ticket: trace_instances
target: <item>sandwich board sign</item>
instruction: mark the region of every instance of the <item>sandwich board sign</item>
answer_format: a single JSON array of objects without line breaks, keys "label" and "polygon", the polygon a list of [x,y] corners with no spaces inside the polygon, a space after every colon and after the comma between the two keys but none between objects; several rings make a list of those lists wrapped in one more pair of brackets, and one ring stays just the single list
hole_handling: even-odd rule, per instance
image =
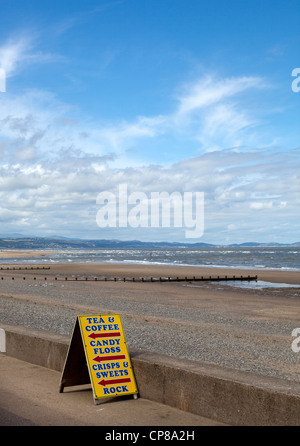
[{"label": "sandwich board sign", "polygon": [[120,396],[132,394],[136,399],[138,391],[127,348],[123,329],[120,316],[116,314],[110,315],[103,315],[96,314],[90,315],[77,316],[64,367],[61,378],[59,390],[62,393],[65,387],[92,383],[94,403],[98,405],[100,398]]}]

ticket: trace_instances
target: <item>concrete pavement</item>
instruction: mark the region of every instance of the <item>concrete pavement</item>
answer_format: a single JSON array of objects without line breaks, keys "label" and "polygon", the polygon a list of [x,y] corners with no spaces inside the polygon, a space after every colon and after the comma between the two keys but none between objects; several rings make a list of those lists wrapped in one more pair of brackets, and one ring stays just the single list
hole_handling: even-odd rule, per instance
[{"label": "concrete pavement", "polygon": [[61,374],[57,371],[19,360],[1,353],[0,358],[0,426],[7,426],[143,426],[219,426],[223,424],[209,419],[143,398],[133,399],[133,396],[106,399],[98,405],[94,405],[91,387],[87,386],[72,390],[67,389],[63,393],[59,393],[59,385]]},{"label": "concrete pavement", "polygon": [[[6,423],[13,419],[20,423],[29,422],[42,425],[48,420],[55,425],[95,423],[106,426],[122,425],[131,426],[176,425],[181,426],[194,425],[219,425],[223,422],[227,425],[280,425],[292,426],[300,424],[300,383],[233,370],[211,364],[177,359],[153,353],[129,350],[140,397],[137,401],[132,396],[106,400],[99,406],[94,406],[91,388],[84,391],[65,389],[64,393],[58,393],[61,374],[64,365],[70,338],[53,333],[16,326],[2,325],[0,332],[0,346],[7,354],[1,355],[0,368],[0,383],[2,415],[6,417]],[[27,417],[30,412],[35,416],[31,419]],[[101,412],[101,418],[92,418]]]}]

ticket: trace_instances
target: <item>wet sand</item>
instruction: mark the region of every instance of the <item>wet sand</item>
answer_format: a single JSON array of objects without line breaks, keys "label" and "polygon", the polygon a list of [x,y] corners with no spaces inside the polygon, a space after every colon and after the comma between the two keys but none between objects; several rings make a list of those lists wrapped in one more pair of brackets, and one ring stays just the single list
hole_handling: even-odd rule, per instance
[{"label": "wet sand", "polygon": [[[0,261],[1,263],[1,259],[19,258],[34,257],[44,257],[48,255],[48,251],[33,251],[29,250],[25,251],[19,251],[11,250],[1,251],[0,249]],[[55,252],[51,251],[51,255]]]}]

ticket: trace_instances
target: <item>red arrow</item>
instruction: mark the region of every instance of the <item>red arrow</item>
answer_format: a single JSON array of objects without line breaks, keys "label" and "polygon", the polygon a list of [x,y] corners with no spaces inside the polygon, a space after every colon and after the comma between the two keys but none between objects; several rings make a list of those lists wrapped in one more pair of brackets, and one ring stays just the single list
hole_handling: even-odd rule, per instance
[{"label": "red arrow", "polygon": [[113,337],[120,336],[120,332],[113,332],[111,333],[91,333],[91,334],[87,336],[94,339],[96,338],[109,337]]},{"label": "red arrow", "polygon": [[95,361],[99,362],[104,361],[111,360],[126,359],[126,356],[124,355],[117,355],[113,356],[101,356],[103,357],[98,356],[93,359]]},{"label": "red arrow", "polygon": [[131,378],[120,378],[122,379],[105,380],[104,379],[97,383],[103,386],[106,386],[108,384],[115,384],[120,383],[131,382]]}]

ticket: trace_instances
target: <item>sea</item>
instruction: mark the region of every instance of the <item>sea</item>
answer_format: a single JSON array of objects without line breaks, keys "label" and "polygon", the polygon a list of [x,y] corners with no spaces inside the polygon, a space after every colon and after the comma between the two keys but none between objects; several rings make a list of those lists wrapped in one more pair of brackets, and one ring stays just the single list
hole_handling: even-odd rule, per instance
[{"label": "sea", "polygon": [[290,247],[200,247],[202,248],[188,247],[141,248],[121,249],[67,249],[56,251],[47,250],[46,255],[42,257],[8,258],[1,258],[1,250],[0,253],[0,264],[28,264],[83,263],[114,263],[148,265],[198,266],[216,268],[220,267],[244,269],[262,269],[288,271],[300,271],[300,247]]}]

